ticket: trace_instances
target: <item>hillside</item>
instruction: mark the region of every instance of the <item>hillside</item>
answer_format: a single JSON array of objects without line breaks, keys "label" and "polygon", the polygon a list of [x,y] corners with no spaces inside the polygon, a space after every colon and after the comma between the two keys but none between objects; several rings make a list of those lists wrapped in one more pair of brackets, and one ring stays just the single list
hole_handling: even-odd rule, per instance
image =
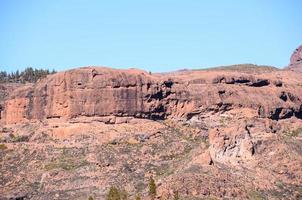
[{"label": "hillside", "polygon": [[[302,74],[289,70],[280,70],[269,66],[237,65],[204,70],[188,70],[175,73],[153,74],[137,69],[125,70],[91,66],[55,73],[32,84],[19,85],[2,94],[0,129],[0,199],[89,199],[105,199],[113,185],[118,188],[132,200],[138,195],[145,199],[175,199],[176,195],[181,199],[300,199],[302,192]],[[148,187],[150,179],[155,179],[156,194],[150,194]]]}]

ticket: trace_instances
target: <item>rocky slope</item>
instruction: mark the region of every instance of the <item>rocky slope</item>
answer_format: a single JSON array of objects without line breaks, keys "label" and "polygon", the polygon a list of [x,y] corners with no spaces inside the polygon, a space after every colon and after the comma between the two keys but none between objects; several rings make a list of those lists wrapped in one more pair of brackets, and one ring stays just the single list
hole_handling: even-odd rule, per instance
[{"label": "rocky slope", "polygon": [[217,68],[209,70],[190,70],[161,74],[152,74],[136,69],[122,70],[100,67],[86,67],[51,75],[35,84],[25,85],[3,93],[0,126],[0,199],[88,199],[89,195],[96,199],[105,199],[111,185],[127,191],[130,200],[138,194],[148,200],[148,180],[152,175],[157,185],[157,199],[172,199],[176,191],[182,199],[302,199],[302,74],[289,70],[279,70],[275,68],[249,65],[239,65],[231,68]]}]

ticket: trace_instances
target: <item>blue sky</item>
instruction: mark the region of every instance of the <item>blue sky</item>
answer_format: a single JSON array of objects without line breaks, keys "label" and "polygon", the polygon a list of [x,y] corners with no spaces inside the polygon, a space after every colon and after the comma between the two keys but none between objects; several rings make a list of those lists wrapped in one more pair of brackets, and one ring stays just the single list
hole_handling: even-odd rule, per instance
[{"label": "blue sky", "polygon": [[174,0],[112,0],[108,1],[96,0],[0,0],[0,70],[10,70],[22,69],[28,66],[61,70],[90,65],[98,65],[125,68],[135,67],[151,71],[169,71],[186,68],[200,68],[212,66],[246,63],[271,65],[282,67],[288,64],[290,56],[294,49],[302,43],[302,28],[301,24],[302,14],[302,1],[298,0],[187,0],[180,1]]}]

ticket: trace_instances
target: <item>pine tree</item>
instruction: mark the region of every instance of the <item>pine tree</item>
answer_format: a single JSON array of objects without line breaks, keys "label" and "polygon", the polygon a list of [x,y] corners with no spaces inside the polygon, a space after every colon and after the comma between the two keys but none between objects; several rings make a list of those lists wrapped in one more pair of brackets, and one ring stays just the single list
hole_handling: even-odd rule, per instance
[{"label": "pine tree", "polygon": [[20,76],[19,70],[17,70],[15,74],[15,78],[14,82],[19,82]]},{"label": "pine tree", "polygon": [[120,192],[116,187],[112,186],[110,189],[108,194],[106,200],[121,200],[120,193]]},{"label": "pine tree", "polygon": [[179,199],[179,195],[178,191],[174,191],[174,195],[173,200],[179,200],[180,198]]},{"label": "pine tree", "polygon": [[51,73],[47,68],[46,70],[42,69],[33,69],[32,67],[28,67],[23,71],[19,72],[21,71],[17,70],[14,72],[6,73],[8,72],[2,71],[0,73],[0,83],[11,83],[9,82],[18,83],[25,83],[29,82],[30,83],[34,83],[38,81],[38,80],[46,77],[47,75],[56,73],[55,69],[54,71],[53,69]]},{"label": "pine tree", "polygon": [[156,193],[156,186],[155,181],[152,176],[149,181],[149,197],[150,195],[151,199],[155,199]]},{"label": "pine tree", "polygon": [[135,200],[141,200],[141,198],[139,194],[137,194],[135,198]]}]

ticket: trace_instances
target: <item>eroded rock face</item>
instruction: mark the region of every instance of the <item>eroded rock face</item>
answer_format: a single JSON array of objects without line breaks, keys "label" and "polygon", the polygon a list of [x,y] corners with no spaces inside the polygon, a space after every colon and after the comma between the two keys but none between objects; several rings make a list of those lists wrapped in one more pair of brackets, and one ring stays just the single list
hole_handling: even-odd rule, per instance
[{"label": "eroded rock face", "polygon": [[147,118],[162,118],[163,111],[160,100],[165,97],[169,91],[169,86],[159,82],[157,83],[145,72],[138,70],[117,70],[105,68],[81,68],[81,69],[64,72],[51,76],[31,87],[21,88],[15,92],[5,104],[5,109],[2,115],[6,123],[15,123],[34,119],[39,120],[50,118],[74,118],[80,116],[131,116]]},{"label": "eroded rock face", "polygon": [[59,73],[50,76],[34,85],[28,85],[15,90],[2,105],[1,121],[7,124],[23,122],[31,120],[41,120],[52,118],[72,119],[82,116],[116,116],[154,119],[177,118],[188,120],[195,116],[199,116],[204,111],[222,112],[233,108],[251,108],[258,111],[259,116],[264,118],[268,117],[275,120],[287,118],[294,116],[301,118],[302,114],[301,102],[302,96],[302,89],[299,85],[300,77],[292,72],[275,72],[263,74],[248,74],[236,72],[216,71],[189,71],[173,74],[158,74],[152,75],[140,70],[123,70],[95,67],[86,67]]},{"label": "eroded rock face", "polygon": [[250,159],[253,155],[255,151],[255,145],[252,140],[251,137],[248,126],[244,124],[237,125],[220,129],[214,129],[210,130],[209,135],[209,141],[210,145],[209,149],[212,160],[222,163],[226,163],[230,162],[234,163],[239,161],[243,159]]},{"label": "eroded rock face", "polygon": [[5,99],[6,101],[9,95],[10,94],[17,88],[22,86],[22,84],[14,83],[0,83],[0,120],[1,118],[1,113],[3,112],[5,105],[4,107],[5,101]]},{"label": "eroded rock face", "polygon": [[288,67],[288,69],[293,70],[291,71],[302,72],[302,45],[300,46],[295,50],[290,59],[290,63]]}]

